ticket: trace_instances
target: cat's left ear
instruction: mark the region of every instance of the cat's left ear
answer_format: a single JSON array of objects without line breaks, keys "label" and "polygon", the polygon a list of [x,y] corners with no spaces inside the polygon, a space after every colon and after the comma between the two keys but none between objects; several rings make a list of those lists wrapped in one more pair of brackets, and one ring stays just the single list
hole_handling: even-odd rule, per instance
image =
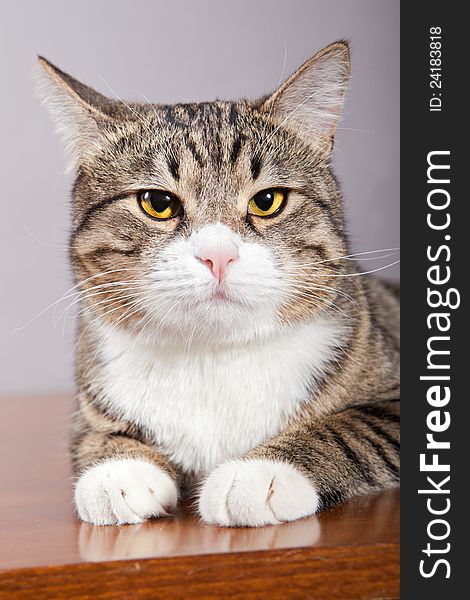
[{"label": "cat's left ear", "polygon": [[332,44],[323,49],[306,62],[292,75],[263,103],[261,110],[266,111],[278,121],[280,125],[292,130],[307,141],[316,145],[320,142],[327,152],[332,150],[337,124],[341,114],[350,73],[350,56],[349,47],[346,42],[340,41]]}]

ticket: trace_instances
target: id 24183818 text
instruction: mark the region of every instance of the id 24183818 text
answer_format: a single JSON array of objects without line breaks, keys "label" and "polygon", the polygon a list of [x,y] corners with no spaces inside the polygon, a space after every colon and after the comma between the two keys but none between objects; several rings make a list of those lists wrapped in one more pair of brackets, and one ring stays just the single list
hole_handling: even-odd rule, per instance
[{"label": "id 24183818 text", "polygon": [[429,82],[429,86],[431,90],[431,97],[429,101],[429,110],[432,112],[440,112],[442,108],[442,39],[441,35],[442,33],[441,27],[436,26],[429,29],[429,73],[430,77]]}]

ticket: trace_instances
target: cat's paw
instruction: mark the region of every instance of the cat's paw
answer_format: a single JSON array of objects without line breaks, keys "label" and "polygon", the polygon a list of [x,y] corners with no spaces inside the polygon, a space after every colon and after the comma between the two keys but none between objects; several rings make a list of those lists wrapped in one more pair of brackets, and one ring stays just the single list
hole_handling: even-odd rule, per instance
[{"label": "cat's paw", "polygon": [[168,510],[176,505],[177,499],[177,489],[175,484],[168,474],[145,460],[126,458],[112,458],[104,461],[88,469],[79,477],[75,489],[75,502],[78,513],[82,520],[97,525],[102,525],[140,523],[149,518],[167,515]]},{"label": "cat's paw", "polygon": [[258,459],[256,460],[236,460],[227,462],[217,467],[203,484],[198,503],[200,515],[206,523],[224,526],[259,526],[295,520],[315,513],[319,507],[319,497],[312,484],[300,471],[290,464]]}]

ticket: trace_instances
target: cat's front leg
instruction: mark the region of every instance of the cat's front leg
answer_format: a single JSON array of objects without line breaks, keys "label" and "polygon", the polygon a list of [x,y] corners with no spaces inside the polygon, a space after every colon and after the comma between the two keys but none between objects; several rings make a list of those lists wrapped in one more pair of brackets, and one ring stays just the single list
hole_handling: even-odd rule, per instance
[{"label": "cat's front leg", "polygon": [[128,524],[140,523],[148,519],[167,515],[170,510],[176,506],[177,500],[177,488],[174,481],[167,472],[144,459],[122,457],[106,458],[85,470],[79,477],[75,487],[74,499],[78,514],[82,520],[97,525]]},{"label": "cat's front leg", "polygon": [[178,494],[176,472],[166,459],[153,448],[124,434],[127,426],[109,418],[95,409],[91,412],[90,405],[83,408],[78,415],[72,447],[72,455],[75,468],[78,475],[74,492],[75,505],[80,518],[84,521],[99,525],[140,523],[150,518],[164,516],[176,505]]},{"label": "cat's front leg", "polygon": [[234,460],[224,463],[215,469],[205,482],[202,488],[198,503],[200,515],[205,522],[215,525],[228,526],[260,526],[294,520],[315,513],[320,507],[320,498],[309,478],[291,464],[267,458]]},{"label": "cat's front leg", "polygon": [[304,421],[257,447],[242,459],[226,462],[216,468],[202,486],[198,505],[201,516],[208,523],[226,526],[258,526],[296,520],[360,494],[395,486],[399,477],[399,402],[386,401],[357,407],[317,420]]}]

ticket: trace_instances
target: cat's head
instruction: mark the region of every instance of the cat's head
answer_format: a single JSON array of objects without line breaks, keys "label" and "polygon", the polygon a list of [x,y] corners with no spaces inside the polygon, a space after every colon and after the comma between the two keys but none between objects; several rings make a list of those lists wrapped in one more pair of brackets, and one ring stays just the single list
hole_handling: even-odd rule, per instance
[{"label": "cat's head", "polygon": [[147,338],[210,340],[217,342],[241,342],[271,334],[287,324],[308,320],[334,304],[337,284],[338,258],[346,254],[341,197],[329,164],[335,130],[342,106],[350,68],[348,45],[338,41],[311,58],[273,94],[259,101],[216,102],[167,106],[108,99],[68,76],[42,58],[42,94],[68,146],[77,175],[74,187],[71,258],[82,295],[84,319],[111,324]]}]

